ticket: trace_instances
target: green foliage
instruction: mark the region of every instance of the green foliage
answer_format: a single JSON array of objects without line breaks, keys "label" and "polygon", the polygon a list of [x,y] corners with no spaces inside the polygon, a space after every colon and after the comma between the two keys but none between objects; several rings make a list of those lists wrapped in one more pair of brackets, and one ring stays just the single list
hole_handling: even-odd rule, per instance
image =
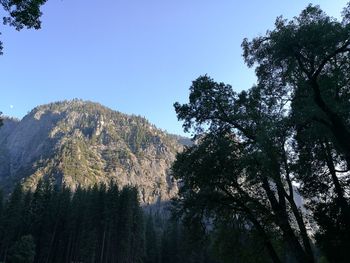
[{"label": "green foliage", "polygon": [[25,235],[27,236],[22,236],[19,241],[18,241],[10,248],[7,262],[12,263],[30,263],[34,262],[35,250],[35,245],[33,237],[30,235]]},{"label": "green foliage", "polygon": [[350,241],[350,232],[349,223],[346,217],[339,207],[339,204],[333,203],[321,203],[314,206],[314,216],[319,226],[319,230],[315,236],[317,243],[321,250],[329,260],[331,262],[347,262],[348,256],[347,257]]},{"label": "green foliage", "polygon": [[145,256],[145,262],[148,263],[159,263],[161,258],[160,251],[160,246],[161,242],[159,234],[158,234],[154,225],[154,220],[153,216],[150,214],[146,217],[145,236],[145,245],[146,243],[145,251],[146,255]]},{"label": "green foliage", "polygon": [[275,29],[268,31],[266,35],[255,38],[251,41],[245,39],[242,45],[244,49],[244,57],[248,66],[256,66],[256,71],[260,85],[271,94],[286,94],[285,102],[290,103],[289,112],[289,122],[293,125],[291,131],[294,135],[291,139],[294,155],[292,171],[301,185],[300,190],[307,202],[307,206],[313,214],[313,218],[318,225],[317,242],[327,256],[330,262],[348,262],[346,247],[350,247],[350,241],[348,237],[350,232],[350,209],[348,192],[349,188],[350,148],[350,117],[349,113],[350,101],[349,73],[350,33],[349,14],[350,2],[345,8],[342,14],[342,22],[326,15],[318,6],[309,5],[300,15],[289,21],[280,17],[276,20]]},{"label": "green foliage", "polygon": [[120,192],[115,184],[111,183],[108,187],[101,185],[83,190],[79,188],[73,195],[68,188],[57,189],[50,180],[40,181],[34,193],[24,192],[18,186],[5,203],[5,210],[2,214],[0,225],[2,226],[0,236],[0,260],[8,262],[69,262],[73,261],[106,262],[115,262],[119,257],[120,262],[141,262],[144,257],[144,229],[143,214],[139,205],[136,188],[125,188]]},{"label": "green foliage", "polygon": [[251,263],[258,262],[262,263],[265,262],[271,262],[262,241],[259,236],[256,232],[252,230],[247,228],[244,222],[239,222],[239,220],[236,220],[232,222],[221,222],[216,224],[212,234],[213,249],[216,257],[226,263],[253,262]]},{"label": "green foliage", "polygon": [[[0,2],[6,14],[3,18],[3,24],[8,25],[15,27],[18,31],[24,28],[24,27],[29,28],[40,29],[41,25],[40,16],[41,18],[42,13],[39,8],[48,0],[3,0]],[[0,42],[0,54],[2,54],[2,42]]]},{"label": "green foliage", "polygon": [[251,41],[245,39],[243,43],[245,61],[250,66],[257,65],[256,71],[260,84],[272,94],[283,92],[289,94],[289,100],[293,102],[292,106],[295,125],[314,127],[314,125],[321,126],[322,130],[326,130],[327,139],[333,142],[339,153],[343,155],[348,165],[350,164],[349,121],[349,114],[348,109],[350,96],[348,79],[349,75],[349,44],[350,26],[348,22],[349,6],[344,10],[342,22],[328,16],[317,6],[309,5],[299,16],[289,21],[280,17],[276,20],[275,29],[270,31],[264,36],[255,38]]},{"label": "green foliage", "polygon": [[[160,167],[165,172],[177,151],[181,150],[181,146],[176,138],[165,133],[149,123],[146,119],[139,116],[129,116],[109,109],[99,104],[80,100],[64,101],[40,106],[32,110],[28,117],[22,119],[23,124],[19,128],[24,143],[12,145],[14,141],[10,139],[15,133],[11,132],[12,128],[17,124],[8,120],[2,130],[10,135],[2,139],[0,147],[0,160],[3,164],[0,168],[1,185],[9,192],[13,189],[14,183],[21,181],[26,189],[34,189],[39,179],[51,174],[59,185],[64,181],[68,187],[75,189],[77,185],[88,187],[100,182],[106,183],[117,176],[121,177],[121,181],[125,181],[130,173],[135,172],[145,174],[156,175],[156,167]],[[156,163],[165,161],[166,166],[148,165],[149,161]],[[11,169],[12,160],[16,160],[17,169]],[[28,124],[30,129],[22,130]],[[33,127],[33,123],[38,123]]]},{"label": "green foliage", "polygon": [[290,21],[277,17],[274,30],[267,31],[265,36],[255,38],[251,41],[245,39],[242,44],[245,62],[251,67],[255,66],[259,84],[250,89],[239,93],[234,92],[230,85],[216,82],[207,76],[202,76],[193,82],[190,88],[189,104],[174,104],[179,120],[184,120],[183,128],[194,132],[197,143],[179,154],[173,168],[175,176],[180,182],[180,195],[177,201],[177,213],[185,218],[213,218],[219,220],[233,220],[233,215],[237,216],[256,232],[274,262],[281,262],[281,255],[272,236],[277,236],[288,249],[287,257],[294,257],[297,262],[315,262],[314,254],[305,222],[305,216],[295,202],[296,187],[303,196],[307,207],[312,213],[312,217],[319,230],[316,236],[317,243],[331,262],[346,262],[348,254],[345,247],[349,247],[350,212],[349,199],[350,136],[349,93],[350,38],[349,3],[343,14],[343,21],[338,21],[328,16],[317,6],[310,5]]},{"label": "green foliage", "polygon": [[203,232],[201,227],[198,228],[199,225],[195,222],[190,225],[186,225],[186,223],[175,219],[171,219],[166,221],[164,227],[163,232],[161,236],[161,260],[160,262],[164,263],[168,262],[173,263],[179,262],[188,263],[198,263],[196,262],[212,263],[216,262],[214,258],[211,253],[210,254],[211,249],[208,237],[205,232]]},{"label": "green foliage", "polygon": [[185,229],[184,225],[177,221],[169,220],[158,212],[145,214],[139,205],[137,188],[127,187],[120,190],[112,181],[109,185],[98,185],[85,189],[79,188],[73,193],[66,187],[59,188],[55,187],[52,180],[47,179],[39,182],[35,192],[23,191],[19,185],[8,199],[4,201],[5,209],[0,215],[0,262],[33,262],[37,263],[46,262],[50,263],[73,262],[92,262],[96,263],[119,262],[144,262],[151,263],[172,262],[176,263],[199,262],[215,263],[208,252],[210,248],[209,243],[202,242],[205,234]]},{"label": "green foliage", "polygon": [[[295,257],[308,261],[307,257],[312,257],[310,243],[302,216],[295,203],[293,197],[294,192],[289,172],[290,166],[284,161],[287,157],[285,153],[289,126],[283,111],[279,111],[279,105],[270,104],[272,100],[268,98],[265,90],[260,87],[254,87],[250,90],[236,94],[229,85],[215,82],[207,76],[203,76],[194,81],[190,89],[190,102],[183,105],[175,104],[175,108],[180,119],[184,120],[185,129],[193,128],[197,136],[198,143],[179,154],[173,168],[175,177],[181,181],[180,196],[178,201],[179,211],[187,217],[206,217],[223,218],[230,217],[235,213],[254,226],[259,233],[274,261],[279,262],[277,252],[273,247],[270,235],[276,231],[281,231],[289,245],[294,248]],[[306,251],[299,242],[299,231],[303,236],[303,241]],[[298,224],[293,225],[294,218],[297,218]]]}]

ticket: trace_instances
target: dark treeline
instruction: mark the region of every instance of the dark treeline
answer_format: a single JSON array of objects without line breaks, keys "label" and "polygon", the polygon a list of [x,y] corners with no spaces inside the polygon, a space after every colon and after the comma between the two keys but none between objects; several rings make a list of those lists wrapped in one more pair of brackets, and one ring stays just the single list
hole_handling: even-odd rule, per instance
[{"label": "dark treeline", "polygon": [[238,219],[233,222],[210,223],[210,231],[196,221],[181,223],[174,218],[170,217],[168,212],[157,209],[153,212],[149,208],[146,213],[140,206],[136,188],[126,187],[121,190],[113,183],[108,186],[100,185],[87,189],[78,188],[74,193],[69,188],[58,188],[50,180],[40,181],[35,191],[24,191],[19,184],[10,195],[4,199],[1,194],[0,219],[0,262],[14,263],[89,262],[94,263],[127,262],[164,263],[187,263],[204,262],[208,263],[241,262],[269,262],[261,241],[253,231],[248,230],[246,225],[240,224]]},{"label": "dark treeline", "polygon": [[78,188],[74,194],[67,188],[57,189],[48,181],[41,181],[34,192],[24,191],[18,185],[8,199],[2,205],[0,211],[1,215],[0,244],[0,261],[9,262],[134,262],[141,262],[144,256],[144,229],[143,214],[138,202],[137,190],[129,187],[118,190],[117,186],[113,184],[107,188],[103,185],[84,190]]},{"label": "dark treeline", "polygon": [[[182,223],[172,219],[166,219],[159,214],[145,214],[138,203],[137,190],[129,187],[119,191],[116,185],[94,187],[86,190],[78,189],[74,194],[66,188],[56,189],[50,181],[40,182],[35,192],[23,192],[19,185],[0,207],[0,260],[7,262],[149,262],[166,263],[208,262],[263,262],[314,263],[318,262],[349,263],[350,233],[350,17],[350,2],[344,9],[340,21],[327,15],[317,6],[309,5],[299,15],[289,20],[277,17],[274,28],[262,36],[242,41],[243,56],[247,66],[255,68],[258,83],[249,89],[235,92],[230,85],[215,81],[207,75],[201,76],[192,82],[188,103],[174,105],[179,120],[184,121],[184,130],[193,132],[195,142],[178,155],[171,171],[179,184],[179,194],[174,206],[174,214]],[[135,142],[142,143],[143,134],[138,134]]]}]

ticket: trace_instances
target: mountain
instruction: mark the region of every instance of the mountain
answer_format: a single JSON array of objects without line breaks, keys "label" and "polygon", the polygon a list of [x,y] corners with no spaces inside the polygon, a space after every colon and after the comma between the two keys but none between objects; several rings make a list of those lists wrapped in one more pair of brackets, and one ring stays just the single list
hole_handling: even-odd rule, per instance
[{"label": "mountain", "polygon": [[150,204],[160,200],[167,200],[177,194],[177,184],[171,175],[169,169],[175,158],[177,152],[182,150],[184,144],[189,144],[189,139],[168,134],[152,125],[144,118],[132,115],[128,115],[112,110],[97,103],[79,100],[73,100],[53,103],[36,107],[21,120],[5,118],[3,127],[0,128],[0,185],[6,191],[10,191],[17,182],[21,182],[26,189],[33,189],[41,178],[49,177],[55,181],[57,185],[64,185],[74,190],[79,186],[86,187],[99,183],[108,183],[113,180],[121,187],[125,185],[138,186],[141,202],[145,204]]}]

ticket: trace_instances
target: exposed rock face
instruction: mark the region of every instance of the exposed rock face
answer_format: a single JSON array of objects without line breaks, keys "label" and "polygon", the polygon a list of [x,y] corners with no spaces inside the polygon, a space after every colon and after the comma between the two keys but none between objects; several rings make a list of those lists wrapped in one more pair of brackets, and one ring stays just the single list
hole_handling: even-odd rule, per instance
[{"label": "exposed rock face", "polygon": [[99,104],[77,100],[49,104],[37,107],[21,120],[5,119],[4,124],[0,129],[0,184],[6,190],[10,190],[16,182],[21,181],[26,188],[34,188],[40,179],[51,175],[57,184],[67,186],[74,190],[79,186],[86,187],[98,183],[108,183],[113,180],[121,187],[127,184],[137,186],[140,192],[141,201],[145,204],[155,203],[158,199],[167,200],[177,194],[177,184],[171,176],[169,170],[177,152],[182,150],[182,146],[179,142],[180,137],[170,135],[158,129],[143,118],[135,116],[129,116],[109,109]]}]

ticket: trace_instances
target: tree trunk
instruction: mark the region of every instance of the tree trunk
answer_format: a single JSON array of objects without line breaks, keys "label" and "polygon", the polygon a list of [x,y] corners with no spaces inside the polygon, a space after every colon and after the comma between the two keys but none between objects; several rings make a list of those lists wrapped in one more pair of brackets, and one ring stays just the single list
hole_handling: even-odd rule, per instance
[{"label": "tree trunk", "polygon": [[266,232],[258,221],[251,212],[246,206],[242,204],[242,206],[247,216],[257,230],[263,241],[268,253],[270,256],[273,263],[282,263],[277,254]]},{"label": "tree trunk", "polygon": [[283,185],[281,178],[282,177],[278,169],[278,176],[276,176],[276,184],[278,188],[282,191],[284,196],[287,200],[290,205],[293,214],[297,222],[300,233],[305,251],[308,256],[314,261],[314,257],[309,237],[307,233],[306,227],[304,222],[303,217],[294,200],[294,191],[292,183],[290,178],[288,162],[287,161],[287,157],[284,149],[282,146],[283,162],[285,167],[287,184],[289,188],[289,195],[286,191]]},{"label": "tree trunk", "polygon": [[337,194],[337,198],[336,201],[340,207],[342,211],[342,212],[345,217],[347,224],[350,224],[349,206],[344,196],[344,191],[342,187],[336,174],[336,172],[332,156],[329,144],[326,141],[325,153],[326,151],[326,160],[328,168],[330,172],[331,176],[334,186],[335,193]]},{"label": "tree trunk", "polygon": [[319,85],[316,79],[311,79],[310,84],[314,92],[314,101],[319,108],[323,111],[328,118],[330,126],[328,127],[334,136],[336,140],[338,147],[344,155],[347,163],[348,168],[350,168],[350,133],[347,129],[343,121],[340,116],[331,110],[325,102],[322,97]]},{"label": "tree trunk", "polygon": [[275,196],[274,192],[271,189],[267,178],[265,177],[261,180],[263,180],[263,187],[267,195],[271,205],[271,207],[275,215],[275,223],[278,225],[282,232],[285,240],[291,252],[299,263],[314,263],[313,256],[308,254],[301,245],[292,228],[289,221],[288,212],[284,209],[287,207],[281,207]]}]

